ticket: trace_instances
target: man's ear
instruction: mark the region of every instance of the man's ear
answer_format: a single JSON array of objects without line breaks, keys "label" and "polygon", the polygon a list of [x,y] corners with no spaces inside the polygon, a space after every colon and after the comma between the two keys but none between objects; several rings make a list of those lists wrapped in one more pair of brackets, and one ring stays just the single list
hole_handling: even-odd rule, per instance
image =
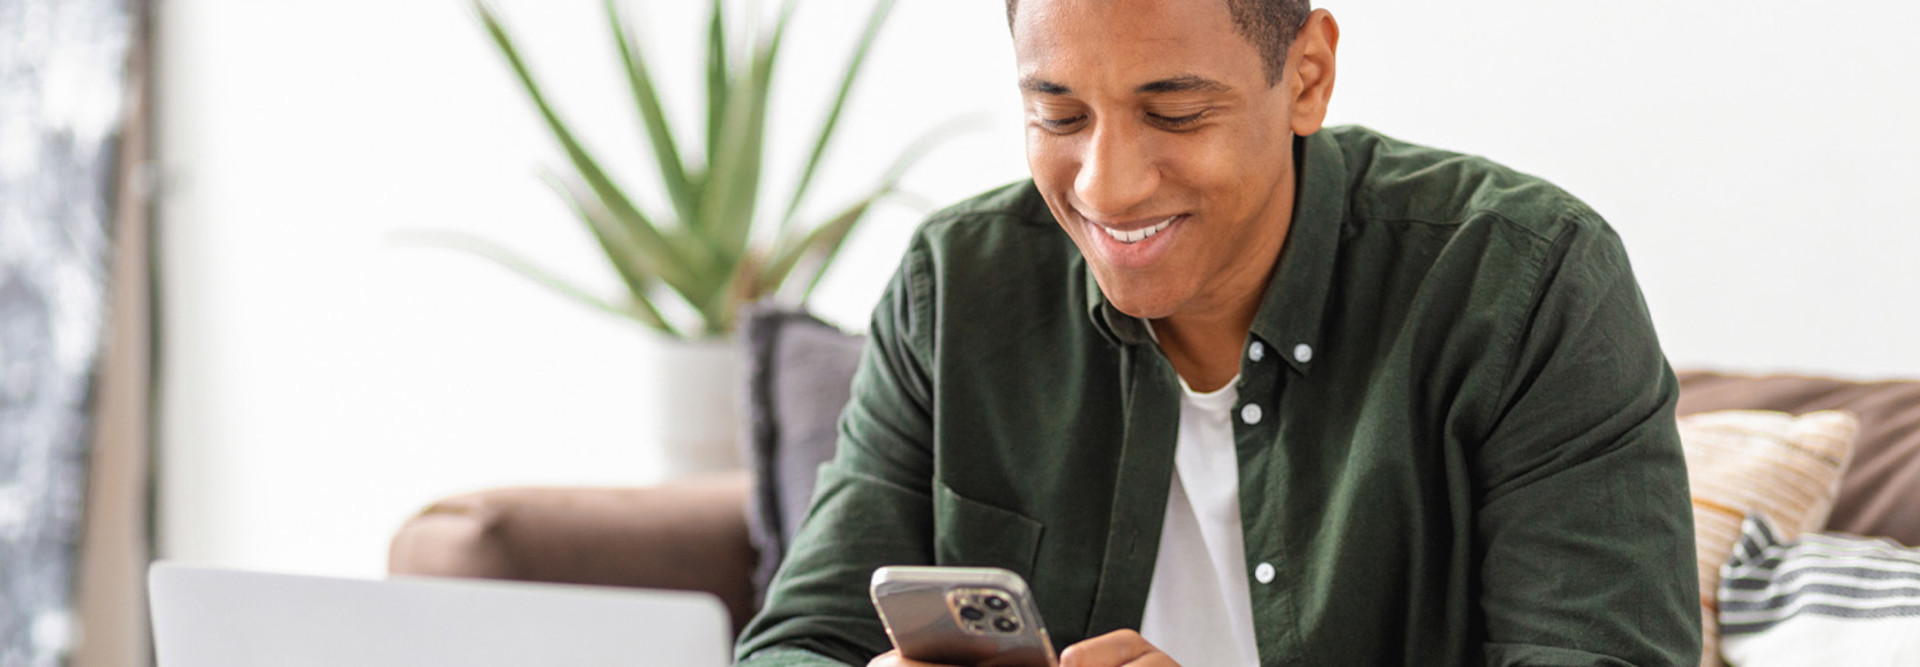
[{"label": "man's ear", "polygon": [[1317,8],[1310,15],[1289,49],[1286,83],[1291,99],[1291,129],[1295,135],[1306,136],[1316,133],[1323,125],[1334,86],[1336,70],[1336,53],[1341,30],[1329,11]]}]

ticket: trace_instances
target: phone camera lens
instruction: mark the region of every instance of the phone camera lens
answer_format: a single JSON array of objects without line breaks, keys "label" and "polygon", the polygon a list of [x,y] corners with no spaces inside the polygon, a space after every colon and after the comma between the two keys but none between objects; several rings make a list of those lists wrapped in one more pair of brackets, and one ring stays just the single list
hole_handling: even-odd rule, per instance
[{"label": "phone camera lens", "polygon": [[987,614],[980,609],[969,605],[961,608],[960,615],[967,620],[972,621],[978,621],[984,619]]},{"label": "phone camera lens", "polygon": [[1019,627],[1018,623],[1010,618],[1004,617],[1000,617],[993,620],[993,627],[998,631],[1005,633],[1012,633],[1018,631]]},{"label": "phone camera lens", "polygon": [[996,595],[988,595],[983,602],[987,608],[994,611],[1004,611],[1009,607],[1009,603],[1006,598]]}]

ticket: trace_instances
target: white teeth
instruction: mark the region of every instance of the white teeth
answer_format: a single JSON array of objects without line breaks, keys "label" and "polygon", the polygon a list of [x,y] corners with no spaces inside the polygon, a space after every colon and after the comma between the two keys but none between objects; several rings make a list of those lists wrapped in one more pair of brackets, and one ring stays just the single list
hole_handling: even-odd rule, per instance
[{"label": "white teeth", "polygon": [[1128,232],[1116,230],[1102,226],[1101,229],[1118,242],[1130,244],[1137,243],[1156,234],[1170,226],[1178,217],[1177,215],[1168,218],[1162,222],[1153,226]]}]

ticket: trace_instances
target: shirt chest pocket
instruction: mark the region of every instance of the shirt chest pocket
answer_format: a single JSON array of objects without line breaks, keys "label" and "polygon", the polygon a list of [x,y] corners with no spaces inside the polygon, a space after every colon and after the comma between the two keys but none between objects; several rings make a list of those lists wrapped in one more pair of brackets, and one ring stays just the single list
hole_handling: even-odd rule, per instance
[{"label": "shirt chest pocket", "polygon": [[1005,568],[1030,580],[1043,528],[1042,524],[1023,515],[959,495],[937,479],[934,483],[935,559],[937,565]]}]

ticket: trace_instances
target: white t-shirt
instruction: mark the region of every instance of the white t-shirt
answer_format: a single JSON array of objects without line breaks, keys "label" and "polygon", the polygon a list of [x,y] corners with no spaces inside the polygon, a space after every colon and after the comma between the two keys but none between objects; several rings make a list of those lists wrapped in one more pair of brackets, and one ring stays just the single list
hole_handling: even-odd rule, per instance
[{"label": "white t-shirt", "polygon": [[1175,459],[1175,467],[1159,549],[1141,628],[1142,636],[1184,667],[1239,667],[1259,665],[1253,625],[1240,510],[1237,462],[1231,417],[1237,399],[1236,378],[1221,389],[1207,393],[1194,392],[1184,381]]}]

